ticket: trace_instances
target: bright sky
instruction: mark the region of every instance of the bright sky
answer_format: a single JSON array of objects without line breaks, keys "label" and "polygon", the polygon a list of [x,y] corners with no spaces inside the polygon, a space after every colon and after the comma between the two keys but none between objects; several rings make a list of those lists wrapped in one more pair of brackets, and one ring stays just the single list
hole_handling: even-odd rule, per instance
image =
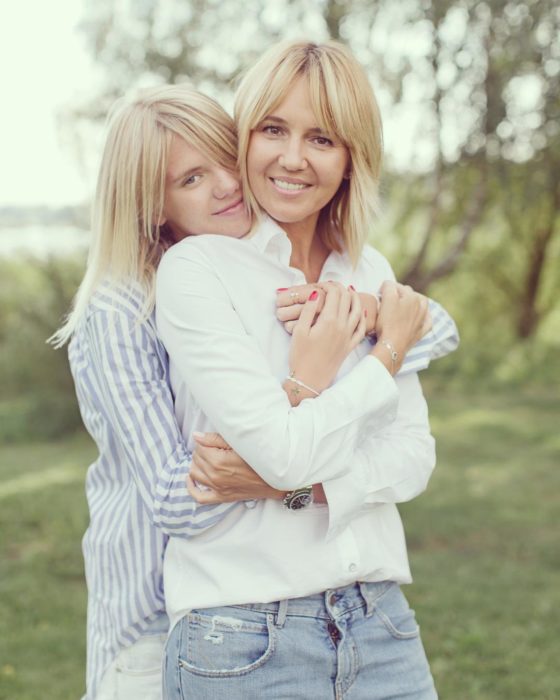
[{"label": "bright sky", "polygon": [[3,172],[0,190],[0,206],[46,204],[54,206],[79,203],[88,199],[91,187],[80,169],[67,134],[61,133],[56,120],[57,111],[85,96],[90,92],[95,73],[81,34],[75,28],[82,16],[82,0],[20,0],[2,4],[0,11],[0,71],[2,90],[2,110],[0,114],[0,154]]},{"label": "bright sky", "polygon": [[[3,168],[2,184],[0,188],[0,206],[15,205],[21,206],[46,204],[54,207],[88,202],[92,194],[94,174],[91,142],[85,159],[90,165],[88,169],[80,166],[71,124],[56,119],[70,106],[86,102],[88,97],[98,92],[102,81],[101,69],[96,68],[85,46],[85,36],[76,28],[83,15],[83,0],[13,0],[0,6],[0,71],[2,106],[0,113],[0,156]],[[426,132],[426,114],[418,105],[428,105],[425,95],[422,103],[423,84],[411,75],[404,80],[405,94],[401,104],[391,110],[389,97],[376,85],[383,114],[386,149],[396,170],[431,162],[434,141],[423,137]],[[383,53],[386,62],[390,62],[392,51],[401,56],[403,46],[393,46],[399,36],[406,45],[406,54],[424,56],[421,36],[395,28],[395,18],[389,13],[386,18],[391,24],[379,28],[376,44]],[[452,118],[441,134],[443,142],[451,153],[457,143],[461,119]],[[455,17],[449,26],[461,29],[461,18]],[[170,4],[181,0],[168,0]]]},{"label": "bright sky", "polygon": [[[0,6],[0,73],[3,109],[0,113],[0,156],[3,167],[2,185],[0,189],[0,206],[29,206],[46,204],[54,207],[88,202],[91,197],[95,172],[92,166],[91,143],[85,159],[90,167],[80,166],[71,123],[61,123],[60,116],[67,107],[85,102],[101,82],[101,70],[96,68],[85,46],[85,38],[77,27],[83,15],[83,0],[13,0]],[[403,153],[407,134],[414,141],[414,124],[402,128],[403,117],[410,121],[410,115],[403,114],[398,120],[392,119],[385,123],[386,144],[390,152],[396,139]]]}]

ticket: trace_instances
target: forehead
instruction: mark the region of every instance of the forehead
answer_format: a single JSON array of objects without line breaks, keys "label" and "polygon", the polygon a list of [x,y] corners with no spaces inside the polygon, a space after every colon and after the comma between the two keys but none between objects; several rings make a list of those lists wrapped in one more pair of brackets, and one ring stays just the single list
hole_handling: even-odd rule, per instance
[{"label": "forehead", "polygon": [[335,122],[325,86],[319,81],[313,81],[306,75],[301,75],[296,77],[268,112],[269,116],[287,117],[291,120],[300,119],[305,120],[309,123],[313,122],[312,126],[321,130],[338,135],[339,131]]},{"label": "forehead", "polygon": [[190,170],[208,164],[209,160],[207,155],[181,137],[173,133],[169,146],[167,162],[166,176],[168,180],[173,180]]}]

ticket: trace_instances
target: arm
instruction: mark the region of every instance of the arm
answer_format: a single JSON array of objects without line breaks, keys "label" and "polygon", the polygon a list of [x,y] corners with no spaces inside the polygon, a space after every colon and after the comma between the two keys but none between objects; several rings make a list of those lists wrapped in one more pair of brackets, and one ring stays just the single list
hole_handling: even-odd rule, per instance
[{"label": "arm", "polygon": [[274,489],[264,482],[258,474],[216,433],[195,434],[196,447],[193,452],[191,469],[187,479],[187,488],[192,497],[200,504],[225,503],[239,500],[239,492],[242,491],[245,505],[250,508],[254,506],[255,500],[264,499],[281,500],[287,492]]},{"label": "arm", "polygon": [[[384,331],[388,332],[395,345],[404,351],[414,340],[422,335],[428,317],[427,308],[427,300],[410,289],[399,290],[395,283],[387,282],[383,284],[384,297],[379,310],[379,325],[381,337]],[[313,349],[312,358],[320,358],[321,342],[327,339],[331,344],[338,339],[329,336],[325,337],[319,332],[323,321],[322,314],[330,314],[334,289],[328,289],[324,307],[314,325],[315,309],[313,304],[307,303],[302,311],[293,335],[292,347],[293,361],[297,367],[300,360],[296,349],[300,346],[299,340],[303,327],[304,335],[318,331],[318,336],[309,346],[307,337],[302,349]],[[217,502],[227,499],[227,488],[236,485],[229,468],[218,470],[212,465],[208,465],[203,451],[200,456],[198,447],[195,453],[195,465],[200,467],[200,480],[205,484],[214,488],[215,492],[207,502]],[[407,449],[411,441],[416,437],[420,443],[427,438],[428,445],[433,445],[428,426],[424,426],[420,420],[406,422],[401,420],[395,434],[395,447],[397,451]],[[334,511],[339,511],[346,506],[351,512],[354,505],[351,488],[355,480],[355,469],[353,464],[348,475],[339,478],[343,483],[338,500],[343,504]],[[315,484],[314,491],[317,502],[324,502],[324,493],[320,484]],[[412,416],[417,413],[418,403],[413,404],[414,395],[407,397],[407,405],[413,408]],[[358,501],[365,494],[362,482],[355,491]],[[387,361],[387,351],[382,342],[372,352],[383,352]],[[409,326],[408,341],[403,341],[402,330]],[[328,330],[340,335],[339,325],[335,324],[334,329]],[[355,326],[356,316],[348,325],[350,329]],[[343,318],[347,311],[342,307],[340,311]],[[314,366],[320,365],[319,359],[314,359]],[[349,482],[345,490],[343,485],[349,476]],[[406,382],[401,380],[401,384],[406,388]],[[362,315],[361,320],[362,328],[364,320]],[[367,434],[367,428],[362,434]],[[413,454],[414,459],[419,455]]]},{"label": "arm", "polygon": [[[366,324],[358,295],[353,291],[346,290],[340,285],[329,285],[320,316],[315,322],[318,295],[315,289],[310,295],[302,311],[293,335],[290,351],[290,365],[299,376],[312,379],[316,387],[328,386],[339,369],[340,364],[364,337]],[[220,435],[213,433],[205,435],[194,433],[196,448],[193,453],[193,465],[187,481],[189,492],[199,503],[216,503],[237,500],[236,495],[242,485],[244,492],[255,490],[255,498],[282,499],[287,493],[269,487],[231,448]],[[281,384],[292,406],[297,406],[306,398],[315,398],[319,393],[300,381],[297,377],[291,375]],[[316,502],[326,502],[321,488],[317,485]],[[310,367],[306,362],[309,355],[312,359]],[[238,468],[241,460],[243,468]]]},{"label": "arm", "polygon": [[270,486],[286,490],[342,475],[349,468],[342,459],[335,464],[332,457],[349,455],[365,416],[379,427],[392,421],[396,400],[396,390],[393,380],[380,361],[367,356],[352,370],[314,401],[302,401],[298,407],[292,407],[277,378],[272,375],[268,361],[255,338],[247,334],[225,289],[215,274],[211,262],[200,249],[184,241],[166,252],[158,270],[157,293],[157,313],[158,329],[177,371],[216,430],[256,471]]},{"label": "arm", "polygon": [[[438,303],[428,298],[429,309],[431,317],[431,328],[406,354],[399,372],[399,376],[420,371],[427,368],[432,360],[442,357],[452,352],[459,346],[459,336],[457,326],[447,311]],[[277,318],[284,323],[287,332],[291,334],[303,307],[302,301],[314,288],[319,291],[319,299],[318,312],[321,312],[321,302],[324,297],[320,285],[297,285],[280,291],[277,295]],[[364,293],[359,293],[362,306],[366,312],[367,327],[366,331],[373,347],[376,343],[375,330],[379,302],[375,295]]]},{"label": "arm", "polygon": [[[447,311],[438,303],[431,299],[427,299],[432,323],[431,328],[406,354],[398,376],[402,376],[411,373],[415,373],[427,368],[432,360],[442,357],[452,352],[458,347],[459,341],[458,329],[454,321]],[[374,339],[371,344],[376,344]]]},{"label": "arm", "polygon": [[226,504],[213,507],[199,506],[187,491],[186,479],[190,466],[190,459],[175,419],[172,395],[168,385],[162,348],[158,344],[154,329],[150,322],[141,322],[130,314],[116,308],[98,310],[88,319],[86,331],[98,384],[89,390],[99,391],[101,404],[118,437],[124,467],[130,472],[154,525],[169,535],[190,537],[217,523],[236,504]]},{"label": "arm", "polygon": [[352,467],[349,473],[339,478],[322,482],[329,507],[329,526],[328,537],[337,535],[354,516],[365,508],[372,508],[384,503],[396,503],[408,501],[420,494],[426,487],[435,465],[435,443],[430,431],[427,407],[417,375],[411,373],[396,378],[400,396],[398,413],[394,422],[383,430],[369,432],[357,447],[352,459]]}]

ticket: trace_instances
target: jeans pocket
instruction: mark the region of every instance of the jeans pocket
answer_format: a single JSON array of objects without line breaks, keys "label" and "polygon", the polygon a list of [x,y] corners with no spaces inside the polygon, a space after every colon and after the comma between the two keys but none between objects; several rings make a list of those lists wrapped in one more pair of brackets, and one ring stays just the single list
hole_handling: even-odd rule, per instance
[{"label": "jeans pocket", "polygon": [[223,678],[245,675],[264,665],[271,657],[274,651],[276,638],[272,614],[263,614],[263,624],[241,619],[239,609],[220,608],[202,613],[195,611],[185,617],[181,622],[181,637],[178,663],[182,669],[196,675],[208,677]]},{"label": "jeans pocket", "polygon": [[119,654],[115,662],[115,666],[117,673],[127,676],[142,676],[156,674],[161,674],[163,655],[166,635],[147,635],[139,639],[130,647],[123,649]]},{"label": "jeans pocket", "polygon": [[410,608],[407,600],[397,583],[390,586],[384,594],[380,596],[375,603],[375,613],[389,633],[396,639],[411,639],[419,637],[419,627],[416,621],[414,610]]}]

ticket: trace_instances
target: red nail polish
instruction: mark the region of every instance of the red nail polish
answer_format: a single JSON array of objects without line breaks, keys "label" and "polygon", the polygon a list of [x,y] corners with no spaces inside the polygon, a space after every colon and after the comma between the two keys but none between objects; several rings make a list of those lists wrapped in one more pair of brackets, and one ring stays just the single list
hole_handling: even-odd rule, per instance
[{"label": "red nail polish", "polygon": [[316,299],[318,297],[318,293],[315,289],[310,295],[308,299],[312,301]]},{"label": "red nail polish", "polygon": [[279,293],[280,292],[287,291],[288,288],[279,288],[275,291]]},{"label": "red nail polish", "polygon": [[349,285],[348,289],[352,290],[350,291],[355,291],[355,289],[353,285]]}]

